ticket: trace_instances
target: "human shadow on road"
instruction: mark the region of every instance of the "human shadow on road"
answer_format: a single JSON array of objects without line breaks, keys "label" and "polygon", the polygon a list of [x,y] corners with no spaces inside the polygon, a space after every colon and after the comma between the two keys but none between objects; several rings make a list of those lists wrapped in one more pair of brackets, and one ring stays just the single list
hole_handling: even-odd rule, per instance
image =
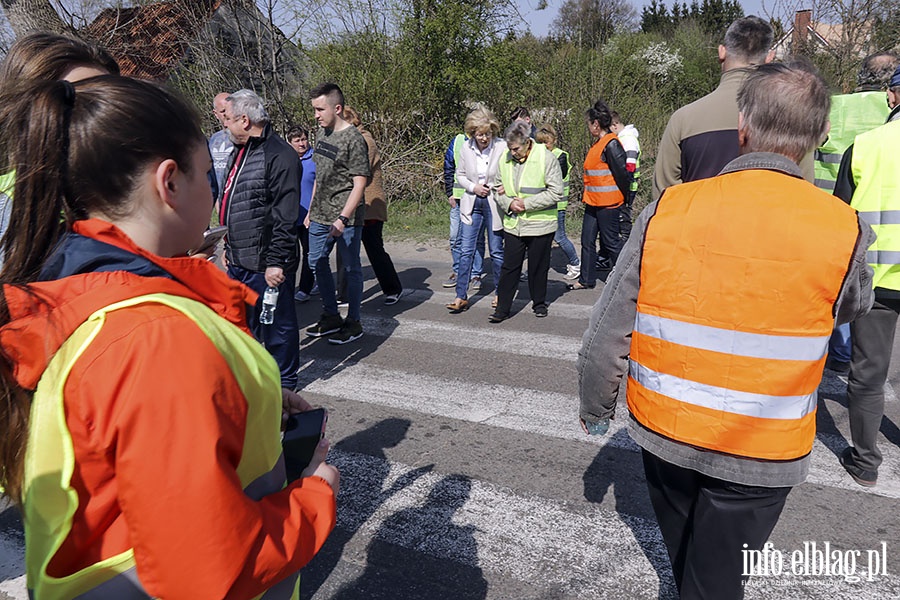
[{"label": "human shadow on road", "polygon": [[[666,548],[660,536],[646,486],[640,452],[635,452],[625,449],[633,444],[625,429],[620,429],[606,442],[583,475],[584,499],[598,504],[602,503],[610,486],[615,496],[615,509],[622,521],[630,528],[635,539],[657,574],[659,582],[658,600],[678,599],[678,595]],[[627,478],[620,474],[631,474]]]},{"label": "human shadow on road", "polygon": [[[372,293],[374,288],[376,297],[362,303],[361,310],[363,336],[359,339],[344,345],[334,345],[329,343],[326,337],[313,338],[305,334],[305,328],[317,322],[322,312],[322,304],[318,295],[305,303],[295,303],[300,330],[301,366],[299,373],[298,389],[302,390],[312,382],[333,377],[348,367],[359,363],[377,350],[394,332],[401,322],[395,317],[427,300],[422,289],[426,287],[424,281],[431,273],[426,268],[410,268],[401,273],[405,293],[395,305],[385,306],[377,282],[370,282],[368,292]],[[341,314],[346,316],[346,309],[342,309]]]},{"label": "human shadow on road", "polygon": [[301,583],[301,598],[311,598],[331,574],[343,554],[345,545],[386,500],[432,469],[431,465],[410,471],[398,478],[386,489],[382,489],[391,469],[384,450],[395,447],[405,439],[411,423],[408,419],[391,418],[380,421],[369,428],[347,437],[334,445],[328,459],[341,470],[341,490],[338,499],[338,524],[320,551],[303,571]]},{"label": "human shadow on road", "polygon": [[432,488],[424,505],[399,511],[387,518],[382,524],[368,545],[365,570],[356,580],[346,584],[333,596],[332,600],[388,599],[415,598],[428,599],[481,600],[487,597],[487,582],[478,563],[477,544],[474,535],[475,528],[469,525],[461,526],[453,523],[453,516],[468,500],[472,486],[470,478],[460,475],[450,475],[437,482]]}]

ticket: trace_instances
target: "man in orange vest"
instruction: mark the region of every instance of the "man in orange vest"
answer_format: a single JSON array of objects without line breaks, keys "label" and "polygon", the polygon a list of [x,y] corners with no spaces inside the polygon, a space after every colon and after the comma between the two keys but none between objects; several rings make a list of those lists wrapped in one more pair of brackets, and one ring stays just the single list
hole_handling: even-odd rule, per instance
[{"label": "man in orange vest", "polygon": [[738,93],[740,156],[729,163],[717,177],[673,186],[642,212],[592,315],[578,360],[582,426],[588,433],[603,434],[614,414],[621,377],[627,373],[628,429],[642,451],[649,492],[682,598],[739,599],[743,594],[748,552],[761,550],[779,517],[790,489],[806,480],[815,433],[817,394],[833,324],[851,321],[866,313],[872,305],[872,274],[864,255],[875,234],[850,207],[803,180],[798,162],[825,137],[829,107],[828,89],[820,77],[803,67],[771,63],[751,73]]}]

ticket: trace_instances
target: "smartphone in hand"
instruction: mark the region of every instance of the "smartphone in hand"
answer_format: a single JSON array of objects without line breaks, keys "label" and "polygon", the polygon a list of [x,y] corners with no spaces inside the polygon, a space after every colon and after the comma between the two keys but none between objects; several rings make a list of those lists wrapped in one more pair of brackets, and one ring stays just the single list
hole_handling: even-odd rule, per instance
[{"label": "smartphone in hand", "polygon": [[327,413],[324,408],[320,408],[290,415],[286,421],[284,434],[282,442],[288,481],[290,482],[300,478],[302,472],[310,463],[320,440],[324,435],[327,418]]},{"label": "smartphone in hand", "polygon": [[225,236],[228,230],[227,226],[218,226],[209,229],[204,232],[204,240],[201,246],[194,250],[188,252],[189,255],[200,254],[212,254],[216,249],[218,244]]}]

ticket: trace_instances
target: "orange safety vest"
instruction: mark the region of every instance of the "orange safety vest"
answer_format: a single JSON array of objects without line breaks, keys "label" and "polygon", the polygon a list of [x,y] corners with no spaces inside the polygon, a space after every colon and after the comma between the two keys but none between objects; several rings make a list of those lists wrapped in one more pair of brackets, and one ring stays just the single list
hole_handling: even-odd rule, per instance
[{"label": "orange safety vest", "polygon": [[585,160],[583,168],[583,183],[584,187],[583,202],[592,206],[605,207],[614,207],[622,204],[624,200],[624,194],[619,190],[611,171],[609,165],[602,160],[602,155],[610,141],[617,138],[614,133],[608,133],[595,143],[590,149]]},{"label": "orange safety vest", "polygon": [[651,431],[685,444],[742,457],[769,460],[793,460],[810,453],[815,435],[817,395],[834,321],[833,310],[860,235],[856,212],[844,203],[800,179],[764,170],[746,170],[668,188],[648,223],[643,248],[636,318],[632,338],[627,394],[628,408],[636,420]]}]

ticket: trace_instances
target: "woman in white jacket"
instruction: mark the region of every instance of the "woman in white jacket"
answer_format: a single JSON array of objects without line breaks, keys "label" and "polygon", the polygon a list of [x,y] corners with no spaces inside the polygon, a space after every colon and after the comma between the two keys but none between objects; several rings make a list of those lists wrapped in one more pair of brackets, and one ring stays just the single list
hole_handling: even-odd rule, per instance
[{"label": "woman in white jacket", "polygon": [[[457,276],[456,299],[447,306],[451,313],[458,314],[468,309],[469,305],[467,294],[477,239],[483,222],[488,232],[488,245],[492,264],[493,282],[495,287],[499,280],[503,257],[503,234],[502,221],[495,202],[490,199],[491,191],[490,187],[496,176],[500,159],[506,151],[506,143],[498,137],[500,129],[499,122],[492,112],[480,105],[467,116],[464,127],[468,139],[462,147],[456,173],[457,182],[466,190],[460,201],[461,243],[459,269]],[[491,305],[496,307],[496,295]]]}]

